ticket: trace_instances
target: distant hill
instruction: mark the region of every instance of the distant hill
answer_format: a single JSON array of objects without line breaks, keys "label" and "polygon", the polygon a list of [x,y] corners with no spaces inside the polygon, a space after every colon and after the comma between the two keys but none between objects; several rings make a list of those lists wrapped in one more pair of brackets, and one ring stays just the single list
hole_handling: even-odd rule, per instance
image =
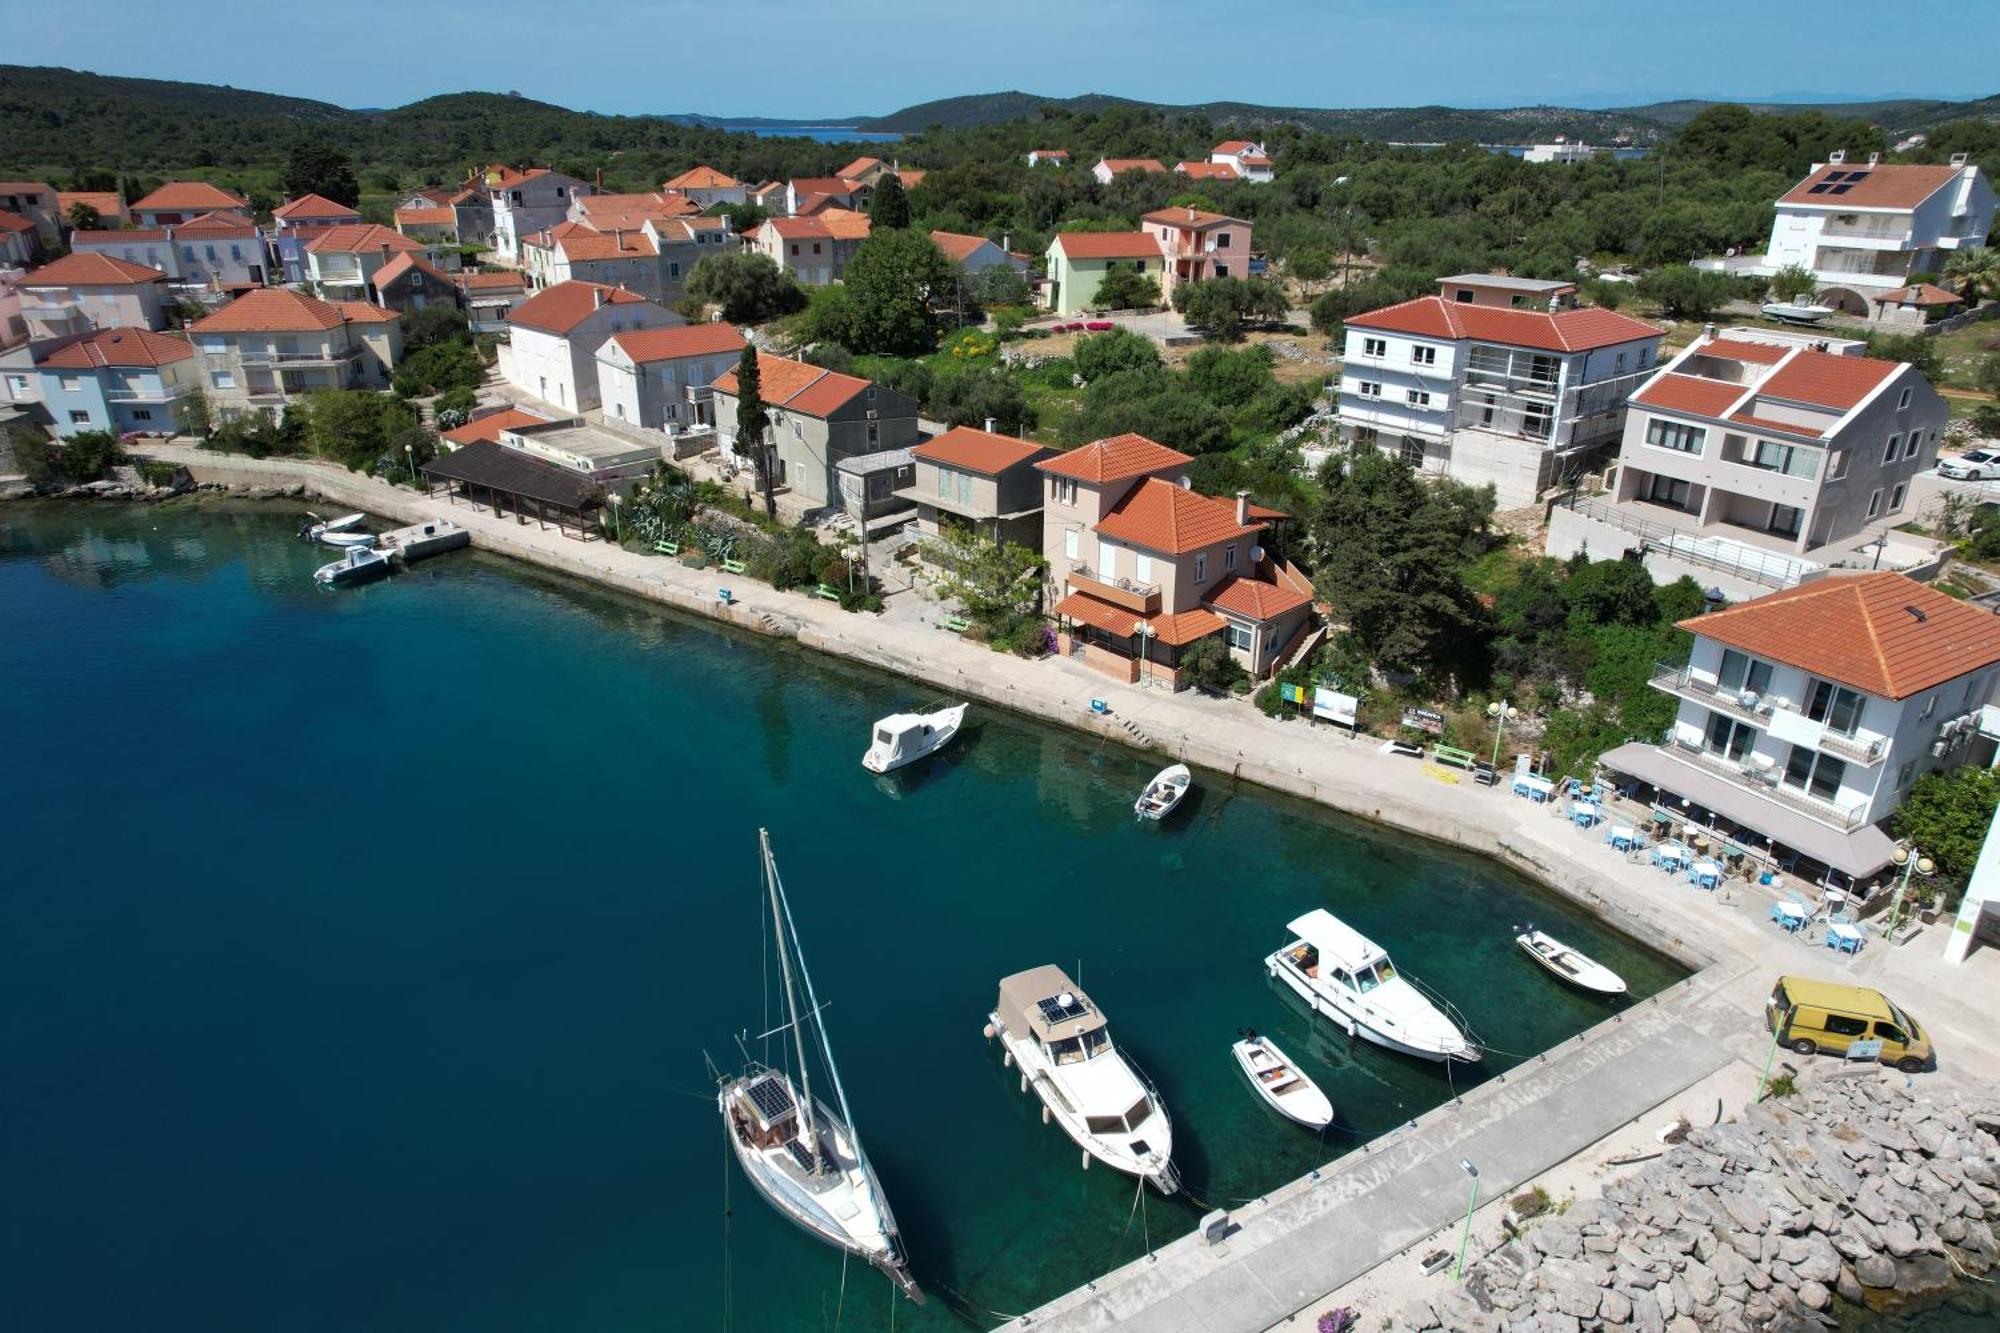
[{"label": "distant hill", "polygon": [[[1293,124],[1326,133],[1397,142],[1476,141],[1494,143],[1540,142],[1557,133],[1603,143],[1622,133],[1644,143],[1683,125],[1716,102],[1692,99],[1599,110],[1543,106],[1469,110],[1440,106],[1385,108],[1319,108],[1279,107],[1232,101],[1179,105],[1143,102],[1102,94],[1055,98],[1014,91],[954,97],[923,103],[858,123],[858,129],[915,133],[937,125],[949,129],[986,127],[1054,112],[1100,112],[1119,105],[1169,115],[1198,115],[1215,122],[1246,126]],[[1906,99],[1872,102],[1808,104],[1753,103],[1754,109],[1783,113],[1810,110],[1864,119],[1894,133],[1913,133],[1952,119],[2000,119],[2000,95],[1970,102]]]}]

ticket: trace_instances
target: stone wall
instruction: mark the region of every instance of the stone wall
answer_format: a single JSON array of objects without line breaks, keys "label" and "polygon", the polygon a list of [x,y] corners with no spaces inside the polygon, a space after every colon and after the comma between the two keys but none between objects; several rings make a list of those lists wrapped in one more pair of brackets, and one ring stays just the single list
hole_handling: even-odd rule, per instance
[{"label": "stone wall", "polygon": [[1927,1078],[1915,1083],[1872,1071],[1834,1074],[1791,1096],[1761,1103],[1736,1122],[1692,1130],[1653,1165],[1606,1186],[1601,1197],[1533,1222],[1471,1267],[1461,1288],[1403,1310],[1395,1328],[1574,1333],[1587,1328],[1630,1328],[1655,1332],[1819,1328],[1837,1296],[1856,1304],[1871,1294],[1905,1297],[1951,1285],[1957,1273],[1983,1273],[2000,1257],[1993,1226],[2000,1213],[2000,1091],[1959,1095]]}]

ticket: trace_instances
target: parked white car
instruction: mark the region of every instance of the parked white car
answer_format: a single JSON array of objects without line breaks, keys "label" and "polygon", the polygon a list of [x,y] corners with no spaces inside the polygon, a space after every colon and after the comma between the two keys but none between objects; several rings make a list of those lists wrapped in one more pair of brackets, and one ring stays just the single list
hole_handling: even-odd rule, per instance
[{"label": "parked white car", "polygon": [[1954,480],[1981,480],[2000,478],[2000,449],[1988,448],[1977,448],[1952,458],[1940,459],[1935,468],[1939,476]]}]

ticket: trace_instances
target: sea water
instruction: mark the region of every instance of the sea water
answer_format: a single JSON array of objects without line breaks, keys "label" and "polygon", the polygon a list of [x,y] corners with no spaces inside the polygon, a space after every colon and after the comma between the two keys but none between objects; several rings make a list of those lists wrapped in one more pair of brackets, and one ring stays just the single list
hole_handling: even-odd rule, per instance
[{"label": "sea water", "polygon": [[[1518,952],[1511,935],[1530,920],[1618,969],[1643,998],[1683,970],[1499,866],[1198,770],[1196,791],[1165,827],[1135,825],[1131,800],[1162,759],[978,704],[955,751],[904,782],[871,778],[858,764],[874,717],[938,701],[935,691],[462,551],[371,586],[325,591],[309,578],[330,551],[297,540],[298,512],[179,501],[165,506],[15,505],[0,510],[0,730],[7,759],[0,920],[0,1180],[6,1181],[6,1324],[23,1330],[474,1331],[882,1328],[892,1315],[887,1281],[793,1230],[748,1189],[726,1150],[707,1063],[736,1068],[770,1026],[756,832],[768,826],[856,1120],[932,1302],[894,1311],[897,1328],[989,1326],[1190,1230],[1201,1211],[1265,1193],[1602,1019],[1608,1006],[1562,987]],[[1107,1012],[1115,1039],[1160,1086],[1190,1197],[1165,1201],[1079,1155],[980,1035],[1002,975],[1045,962],[1066,967]],[[1496,1052],[1475,1070],[1447,1070],[1351,1042],[1303,1016],[1260,966],[1292,917],[1316,905],[1335,910],[1462,1009]],[[1275,1117],[1252,1096],[1228,1050],[1242,1026],[1271,1032],[1336,1102],[1339,1128],[1321,1138]]]}]

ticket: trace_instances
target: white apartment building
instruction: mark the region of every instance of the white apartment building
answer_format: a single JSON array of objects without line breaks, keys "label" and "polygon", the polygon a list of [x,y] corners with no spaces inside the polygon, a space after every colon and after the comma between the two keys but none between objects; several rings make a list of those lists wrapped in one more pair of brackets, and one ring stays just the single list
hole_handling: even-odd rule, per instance
[{"label": "white apartment building", "polygon": [[1660,667],[1651,683],[1680,701],[1675,722],[1662,743],[1629,742],[1602,757],[1604,767],[1637,780],[1740,847],[1799,860],[1794,872],[1810,883],[1832,870],[1836,887],[1867,886],[1891,867],[1892,840],[1882,827],[1921,775],[1971,762],[1992,748],[1978,743],[1982,708],[1992,700],[2000,659],[2000,618],[1893,572],[1827,577],[1681,623],[1696,638],[1686,667]]},{"label": "white apartment building", "polygon": [[1552,514],[1548,553],[1563,558],[1583,548],[1600,557],[1641,549],[1662,583],[1687,572],[1737,595],[1798,583],[1822,568],[1821,548],[1850,544],[1868,529],[1903,523],[1914,476],[1934,464],[1948,408],[1934,389],[1910,365],[1863,356],[1864,344],[1754,329],[1711,329],[1632,395],[1616,466],[1608,471],[1603,499],[1577,502]]},{"label": "white apartment building", "polygon": [[[1422,297],[1348,319],[1337,416],[1341,437],[1352,445],[1398,453],[1423,472],[1474,485],[1493,485],[1501,509],[1533,504],[1543,490],[1582,470],[1596,453],[1616,443],[1623,428],[1626,396],[1654,369],[1662,334],[1650,324],[1606,309],[1548,309],[1547,284],[1483,275],[1442,278],[1442,295]],[[1541,303],[1541,309],[1516,307],[1516,299]]]},{"label": "white apartment building", "polygon": [[509,383],[549,404],[576,414],[597,408],[601,401],[596,354],[605,341],[619,332],[676,327],[686,320],[626,289],[574,281],[553,285],[522,302],[507,314],[509,341],[499,349],[498,369]]},{"label": "white apartment building", "polygon": [[738,363],[746,340],[736,327],[718,322],[613,334],[596,351],[597,371],[604,418],[677,435],[715,426],[713,382]]},{"label": "white apartment building", "polygon": [[1218,144],[1211,150],[1210,163],[1230,167],[1238,178],[1259,183],[1270,182],[1274,177],[1272,162],[1264,145],[1260,142],[1233,140]]},{"label": "white apartment building", "polygon": [[519,262],[521,239],[567,220],[575,198],[596,192],[592,185],[543,167],[519,171],[508,168],[490,168],[484,178],[493,212],[493,247],[498,260],[511,266]]},{"label": "white apartment building", "polygon": [[1985,174],[1960,153],[1947,165],[1883,165],[1873,156],[1865,163],[1849,162],[1844,152],[1835,152],[1779,200],[1766,254],[1752,271],[1769,274],[1794,265],[1810,271],[1820,282],[1819,300],[1850,313],[1877,317],[1880,296],[1909,284],[1912,274],[1941,271],[1953,251],[1985,245],[1994,222],[1995,194]]},{"label": "white apartment building", "polygon": [[97,254],[76,251],[26,273],[14,285],[20,300],[19,314],[32,338],[57,337],[113,328],[164,329],[166,322],[167,301],[165,276],[152,268]]},{"label": "white apartment building", "polygon": [[219,212],[159,228],[76,230],[69,240],[73,253],[100,255],[157,269],[174,285],[225,291],[261,286],[273,275],[263,233],[245,216]]}]

